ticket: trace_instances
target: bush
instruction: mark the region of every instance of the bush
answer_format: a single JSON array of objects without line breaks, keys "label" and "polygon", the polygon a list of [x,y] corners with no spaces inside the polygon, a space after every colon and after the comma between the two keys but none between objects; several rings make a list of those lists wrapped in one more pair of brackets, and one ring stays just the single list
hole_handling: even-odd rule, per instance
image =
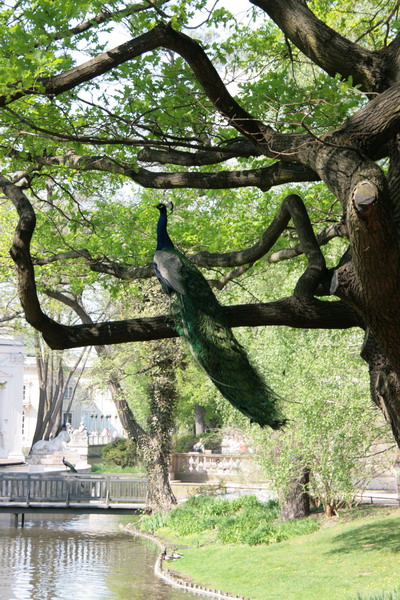
[{"label": "bush", "polygon": [[118,466],[123,467],[134,467],[138,461],[137,445],[135,441],[128,439],[119,438],[104,447],[102,451],[102,456],[105,462],[113,463]]},{"label": "bush", "polygon": [[[274,500],[264,504],[260,503],[255,496],[243,496],[233,500],[203,496],[189,498],[188,501],[162,517],[163,526],[169,527],[176,534],[182,536],[200,533],[206,531],[214,532],[218,541],[224,544],[242,544],[251,545],[276,543],[295,536],[312,532],[318,528],[317,520],[310,518],[284,522],[279,521],[279,506]],[[160,525],[160,520],[154,517],[144,517],[141,522],[141,527],[148,531],[155,531]]]},{"label": "bush", "polygon": [[184,434],[174,435],[172,438],[172,444],[173,452],[180,453],[184,453],[193,451],[193,447],[200,438],[204,439],[205,448],[210,450],[214,453],[221,453],[221,444],[223,436],[222,431],[216,431],[198,435],[190,434]]}]

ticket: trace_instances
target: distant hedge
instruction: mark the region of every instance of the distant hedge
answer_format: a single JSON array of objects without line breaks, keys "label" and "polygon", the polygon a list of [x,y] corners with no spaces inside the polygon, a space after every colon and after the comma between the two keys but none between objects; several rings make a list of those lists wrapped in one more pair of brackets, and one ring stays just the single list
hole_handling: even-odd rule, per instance
[{"label": "distant hedge", "polygon": [[137,445],[135,441],[130,439],[124,439],[120,438],[108,444],[102,449],[102,456],[104,461],[113,463],[121,467],[132,467],[136,465],[138,461],[138,456]]}]

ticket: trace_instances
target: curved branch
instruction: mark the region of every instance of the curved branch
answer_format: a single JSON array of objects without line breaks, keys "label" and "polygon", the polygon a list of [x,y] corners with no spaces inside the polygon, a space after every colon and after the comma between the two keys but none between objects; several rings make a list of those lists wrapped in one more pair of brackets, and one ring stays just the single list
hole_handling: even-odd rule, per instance
[{"label": "curved branch", "polygon": [[[117,322],[95,323],[71,326],[63,325],[52,320],[42,311],[36,289],[34,271],[30,253],[30,243],[35,227],[35,215],[29,200],[22,191],[3,176],[0,176],[0,189],[14,204],[18,212],[19,218],[11,253],[17,268],[19,292],[26,319],[35,329],[41,332],[48,345],[55,350],[90,345],[103,345],[135,341],[139,341],[178,336],[165,317],[135,319]],[[362,327],[362,321],[351,309],[341,302],[322,302],[313,298],[297,298],[294,297],[263,305],[247,305],[223,308],[231,326],[282,324],[298,327],[337,328]]]},{"label": "curved branch", "polygon": [[216,108],[240,131],[255,141],[262,141],[264,130],[271,130],[241,107],[230,94],[212,63],[209,59],[199,43],[182,33],[173,30],[170,24],[160,24],[149,31],[127,42],[59,75],[41,79],[39,85],[4,96],[0,96],[0,106],[4,106],[8,103],[29,94],[57,96],[97,77],[140,55],[160,47],[174,51],[181,55],[189,64],[199,82]]},{"label": "curved branch", "polygon": [[42,311],[38,297],[35,280],[34,270],[30,254],[30,244],[36,224],[36,217],[33,209],[28,199],[22,191],[1,174],[0,176],[0,188],[3,194],[11,200],[17,210],[19,216],[19,220],[16,228],[14,234],[13,244],[10,253],[16,266],[18,282],[18,288],[21,304],[24,311],[26,320],[36,329],[42,332],[52,331],[58,324],[53,321]]},{"label": "curved branch", "polygon": [[99,171],[119,174],[128,177],[143,187],[158,189],[196,188],[201,189],[223,189],[255,186],[265,191],[274,186],[292,182],[315,181],[319,179],[313,171],[302,165],[294,163],[276,163],[267,167],[249,170],[235,171],[203,172],[154,172],[144,168],[118,162],[106,155],[94,156],[83,156],[70,152],[65,155],[36,157],[37,167],[60,165],[80,171]]},{"label": "curved branch", "polygon": [[185,166],[200,166],[219,163],[234,158],[246,158],[258,156],[260,153],[248,139],[239,140],[235,139],[217,147],[211,147],[205,151],[189,152],[180,151],[173,149],[161,150],[148,147],[141,150],[138,155],[138,160],[145,162],[156,162],[160,164],[171,164]]},{"label": "curved branch", "polygon": [[[223,307],[227,322],[230,327],[284,325],[297,328],[343,329],[355,327],[363,328],[363,320],[342,301],[326,302],[315,299],[300,299],[293,297],[289,297],[266,304],[251,304]],[[130,342],[140,342],[167,338],[178,337],[177,331],[173,327],[169,317],[165,316],[132,319],[85,325],[63,326],[63,330],[59,329],[53,333],[48,331],[42,335],[52,349],[64,349],[90,345],[106,345]]]},{"label": "curved branch", "polygon": [[160,0],[157,2],[149,1],[142,3],[138,3],[128,6],[123,9],[112,12],[104,9],[91,18],[90,20],[81,22],[76,26],[71,28],[65,32],[60,32],[48,37],[51,39],[58,40],[85,32],[92,28],[115,19],[119,20],[130,15],[152,9],[156,7],[160,7],[171,0]]},{"label": "curved branch", "polygon": [[264,140],[264,134],[273,130],[251,115],[231,96],[217,71],[200,44],[188,36],[173,29],[170,24],[159,24],[151,30],[129,41],[61,74],[39,80],[38,85],[6,95],[0,96],[0,107],[27,95],[38,95],[57,96],[97,77],[132,59],[157,48],[164,48],[174,51],[184,58],[192,69],[196,78],[217,110],[227,119],[230,124],[247,137],[256,145]]},{"label": "curved branch", "polygon": [[385,62],[383,54],[370,51],[340,35],[317,18],[303,0],[250,0],[251,3],[259,7],[267,13],[290,40],[307,56],[324,70],[332,77],[339,74],[346,79],[352,77],[353,85],[359,85],[363,91],[380,91]]},{"label": "curved branch", "polygon": [[[229,280],[244,272],[243,266],[247,265],[246,270],[269,251],[282,233],[292,218],[299,236],[301,249],[296,254],[305,253],[309,261],[309,266],[301,279],[302,283],[296,287],[295,295],[312,295],[325,267],[324,259],[319,247],[320,243],[315,236],[304,204],[299,196],[293,194],[288,196],[284,199],[276,216],[259,240],[252,246],[239,251],[234,251],[226,253],[211,253],[204,251],[189,257],[192,263],[200,267],[239,267],[240,271],[235,270],[229,273],[218,282],[213,282],[215,286],[221,289]],[[82,249],[53,255],[48,257],[37,257],[32,261],[37,265],[43,265],[66,259],[83,258],[90,264],[90,269],[96,272],[108,274],[123,280],[130,280],[148,278],[155,276],[152,264],[140,267],[127,266],[111,261],[93,258],[86,249]],[[309,284],[302,286],[307,279]]]},{"label": "curved branch", "polygon": [[[317,234],[316,238],[319,246],[326,245],[331,240],[337,237],[348,237],[347,227],[345,223],[342,219],[339,223],[330,224]],[[293,258],[303,254],[302,245],[298,244],[290,248],[285,248],[272,253],[267,259],[268,263],[272,264]]]},{"label": "curved branch", "polygon": [[299,234],[304,251],[310,259],[314,252],[320,253],[318,245],[311,240],[314,235],[305,207],[300,197],[294,194],[286,197],[283,201],[275,217],[258,242],[252,246],[242,250],[228,253],[211,253],[204,251],[190,258],[193,263],[199,266],[212,267],[240,266],[246,264],[251,264],[263,257],[272,247],[286,227],[291,218],[293,219]]}]

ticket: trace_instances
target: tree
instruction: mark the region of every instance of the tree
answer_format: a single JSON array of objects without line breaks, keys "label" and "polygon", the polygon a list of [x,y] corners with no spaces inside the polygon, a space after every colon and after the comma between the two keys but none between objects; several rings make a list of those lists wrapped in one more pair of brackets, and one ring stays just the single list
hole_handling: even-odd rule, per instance
[{"label": "tree", "polygon": [[[340,505],[352,502],[357,488],[367,483],[378,473],[390,469],[390,452],[385,453],[390,447],[382,415],[375,406],[366,407],[365,400],[368,393],[368,374],[360,372],[361,358],[354,352],[358,345],[360,334],[354,331],[325,332],[285,330],[270,328],[267,354],[274,353],[274,378],[280,377],[284,395],[288,396],[292,389],[291,402],[287,404],[288,425],[285,431],[272,434],[264,431],[252,430],[253,441],[257,449],[256,456],[280,498],[284,516],[294,519],[301,510],[307,510],[307,498],[309,494],[320,501],[327,516],[333,516]],[[294,343],[294,338],[303,351],[299,352]],[[284,362],[279,356],[286,357]]]},{"label": "tree", "polygon": [[[161,347],[156,344],[151,344],[151,365],[148,369],[150,380],[147,385],[149,401],[148,431],[141,425],[129,401],[129,395],[123,384],[123,380],[129,375],[113,356],[113,348],[96,344],[94,348],[101,362],[102,382],[107,384],[121,422],[130,439],[135,440],[145,464],[148,478],[147,509],[167,511],[177,502],[169,482],[169,467],[171,451],[171,435],[174,424],[176,404],[176,392],[174,367],[180,356],[174,347],[174,340],[170,340]],[[48,291],[47,294],[64,305],[69,306],[80,318],[83,323],[92,323],[92,319],[84,305],[82,297],[75,294]]]},{"label": "tree", "polygon": [[[174,190],[185,225],[176,224],[175,237],[192,255],[194,263],[212,272],[217,289],[250,270],[259,270],[274,243],[278,247],[269,262],[305,255],[304,271],[291,295],[269,302],[226,307],[226,314],[231,326],[285,325],[303,328],[361,328],[366,332],[361,354],[369,367],[372,397],[386,417],[400,446],[399,241],[399,145],[398,4],[393,0],[383,5],[374,0],[362,2],[362,12],[353,13],[346,0],[332,4],[326,0],[248,0],[248,22],[239,21],[224,7],[208,8],[205,0],[185,0],[130,3],[109,2],[106,10],[99,1],[54,4],[51,0],[8,2],[2,10],[0,105],[2,116],[2,194],[14,204],[19,216],[11,252],[17,270],[20,299],[27,320],[53,349],[174,337],[176,332],[163,316],[75,326],[53,321],[42,308],[38,266],[52,265],[62,273],[61,261],[76,261],[79,269],[128,281],[152,277],[149,224],[153,222],[154,191],[128,203],[115,194],[128,181],[153,190]],[[347,241],[340,260],[328,267],[321,247],[338,235]],[[34,235],[36,225],[42,230],[51,223],[57,234],[48,248]],[[286,249],[286,238],[294,235],[289,220],[294,222],[298,242]],[[115,200],[107,206],[100,200],[106,189]],[[120,44],[115,34],[129,38]],[[60,208],[61,200],[67,203],[67,210]]]},{"label": "tree", "polygon": [[69,397],[69,402],[65,413],[69,414],[75,395],[76,390],[85,367],[87,356],[86,348],[77,356],[73,357],[73,363],[66,364],[64,353],[59,351],[51,351],[43,342],[37,333],[34,337],[34,344],[39,385],[39,400],[36,424],[32,445],[38,441],[44,439],[48,440],[52,436],[56,436],[63,424],[63,402],[69,385],[72,391]]}]

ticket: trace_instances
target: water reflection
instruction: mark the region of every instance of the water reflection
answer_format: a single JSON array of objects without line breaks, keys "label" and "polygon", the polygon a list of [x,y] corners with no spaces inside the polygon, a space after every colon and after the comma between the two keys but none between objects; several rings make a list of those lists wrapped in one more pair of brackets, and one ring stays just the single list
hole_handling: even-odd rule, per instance
[{"label": "water reflection", "polygon": [[131,537],[119,530],[119,523],[130,520],[129,518],[101,515],[83,515],[69,518],[59,515],[26,515],[24,529],[14,527],[14,515],[0,515],[0,561],[1,579],[0,600],[187,600],[198,597],[182,590],[172,588],[154,576],[153,570],[157,549],[151,542]]}]

